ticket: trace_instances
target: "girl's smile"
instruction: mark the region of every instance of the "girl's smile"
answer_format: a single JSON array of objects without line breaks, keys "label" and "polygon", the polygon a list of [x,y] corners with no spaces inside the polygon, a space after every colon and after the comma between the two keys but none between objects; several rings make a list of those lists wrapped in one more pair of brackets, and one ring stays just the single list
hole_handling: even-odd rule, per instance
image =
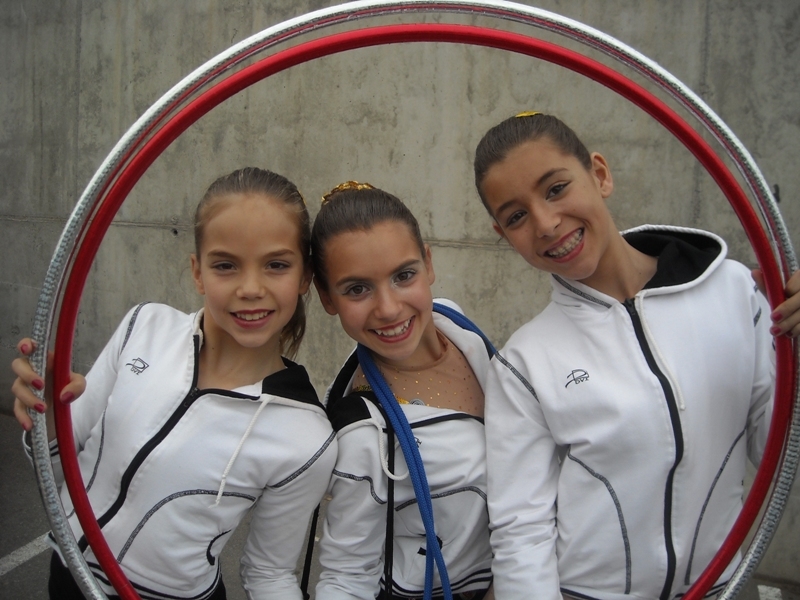
[{"label": "girl's smile", "polygon": [[432,295],[430,286],[435,279],[429,249],[421,257],[419,246],[405,223],[394,221],[381,222],[367,230],[352,230],[335,235],[326,244],[326,269],[329,290],[316,281],[318,293],[328,314],[337,314],[346,333],[388,362],[398,365],[414,365],[429,362],[438,357],[440,348],[432,318]]},{"label": "girl's smile", "polygon": [[414,317],[412,317],[399,325],[386,327],[379,329],[373,329],[374,333],[382,339],[381,341],[388,343],[395,343],[403,340],[410,335],[411,325]]},{"label": "girl's smile", "polygon": [[253,311],[240,311],[231,313],[234,318],[238,321],[240,326],[247,328],[254,328],[263,326],[271,315],[276,311],[268,310],[255,310]]},{"label": "girl's smile", "polygon": [[570,260],[579,253],[582,248],[584,229],[580,228],[565,236],[551,248],[545,251],[546,255],[552,258],[557,262]]}]

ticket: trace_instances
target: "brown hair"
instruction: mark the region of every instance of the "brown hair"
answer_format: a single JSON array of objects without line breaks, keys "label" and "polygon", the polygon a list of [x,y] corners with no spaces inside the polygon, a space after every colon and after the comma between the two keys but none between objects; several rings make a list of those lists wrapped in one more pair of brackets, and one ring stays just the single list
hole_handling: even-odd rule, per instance
[{"label": "brown hair", "polygon": [[352,231],[366,231],[378,224],[389,221],[395,221],[405,224],[418,246],[423,257],[425,256],[425,249],[418,222],[411,212],[399,198],[380,189],[351,182],[355,185],[349,187],[339,186],[326,196],[321,208],[314,221],[311,239],[311,261],[315,279],[327,290],[328,286],[325,265],[325,248],[328,241],[339,234]]},{"label": "brown hair", "polygon": [[[257,194],[282,202],[292,214],[296,215],[300,238],[299,245],[303,260],[303,268],[308,269],[310,265],[310,218],[303,198],[295,184],[277,173],[254,167],[246,167],[220,177],[211,184],[196,208],[194,222],[195,251],[199,261],[205,226],[225,205],[229,199],[224,197],[236,194]],[[304,336],[306,325],[305,302],[307,295],[300,295],[294,315],[281,331],[279,343],[281,353],[291,358],[295,357]]]},{"label": "brown hair", "polygon": [[587,170],[591,169],[591,157],[586,147],[572,129],[555,116],[538,113],[522,113],[522,115],[508,118],[492,128],[483,136],[476,149],[474,162],[475,184],[484,207],[491,213],[488,206],[481,187],[486,174],[493,165],[504,160],[510,151],[526,142],[545,139],[556,145],[563,153],[576,158]]}]

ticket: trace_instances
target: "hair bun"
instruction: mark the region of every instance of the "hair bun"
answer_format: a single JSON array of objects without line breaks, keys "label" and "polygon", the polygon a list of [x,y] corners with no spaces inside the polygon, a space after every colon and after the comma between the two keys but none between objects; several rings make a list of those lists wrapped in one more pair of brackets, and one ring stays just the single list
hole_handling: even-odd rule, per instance
[{"label": "hair bun", "polygon": [[376,189],[374,186],[368,183],[360,183],[356,181],[349,180],[338,185],[329,192],[322,196],[322,204],[328,202],[333,195],[339,192],[353,190]]},{"label": "hair bun", "polygon": [[525,111],[519,113],[514,116],[517,118],[530,117],[543,114],[543,113],[535,111]]}]

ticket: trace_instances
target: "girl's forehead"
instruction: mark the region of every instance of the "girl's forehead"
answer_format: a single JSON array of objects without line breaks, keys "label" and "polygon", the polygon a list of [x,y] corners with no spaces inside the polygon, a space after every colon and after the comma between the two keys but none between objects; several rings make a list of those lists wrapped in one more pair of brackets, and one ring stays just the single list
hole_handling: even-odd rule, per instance
[{"label": "girl's forehead", "polygon": [[257,202],[274,203],[274,199],[270,196],[263,194],[223,193],[206,198],[201,205],[199,212],[200,221],[203,228],[205,228],[215,219],[221,215],[232,210],[245,211],[251,203]]},{"label": "girl's forehead", "polygon": [[328,271],[363,271],[368,270],[372,272],[391,271],[399,265],[407,262],[412,259],[423,259],[415,237],[405,222],[392,220],[378,223],[368,228],[361,228],[340,232],[329,239],[326,250],[326,266]]},{"label": "girl's forehead", "polygon": [[482,185],[484,192],[489,193],[493,188],[509,186],[515,182],[528,185],[531,180],[538,181],[544,174],[568,171],[581,171],[585,170],[577,158],[567,153],[554,143],[547,139],[531,141],[526,141],[511,149],[503,159],[492,165],[487,172]]},{"label": "girl's forehead", "polygon": [[232,209],[238,209],[243,210],[254,205],[263,203],[271,206],[276,209],[284,207],[286,204],[270,194],[263,192],[249,191],[251,192],[234,192],[221,194],[212,198],[210,202],[212,207],[217,207],[217,213]]},{"label": "girl's forehead", "polygon": [[300,209],[292,204],[283,201],[271,195],[260,192],[241,193],[221,195],[209,208],[203,219],[205,228],[239,221],[260,223],[274,219],[289,221],[294,224],[299,235],[301,224]]},{"label": "girl's forehead", "polygon": [[553,141],[547,137],[543,137],[538,139],[525,141],[510,150],[506,156],[506,160],[514,160],[527,161],[533,164],[535,161],[542,160],[561,162],[576,160],[574,156],[565,151]]},{"label": "girl's forehead", "polygon": [[395,243],[402,241],[409,241],[416,245],[416,238],[410,226],[400,219],[385,219],[366,227],[360,226],[355,226],[349,229],[343,230],[331,236],[328,240],[329,245],[339,238],[344,237],[350,237],[350,243],[359,244],[373,243],[377,240],[383,239]]},{"label": "girl's forehead", "polygon": [[295,210],[284,203],[267,197],[229,199],[220,206],[204,219],[200,251],[205,252],[211,247],[222,243],[240,246],[245,242],[251,246],[263,247],[272,244],[280,244],[295,249],[301,253],[305,252],[303,243],[300,219]]}]

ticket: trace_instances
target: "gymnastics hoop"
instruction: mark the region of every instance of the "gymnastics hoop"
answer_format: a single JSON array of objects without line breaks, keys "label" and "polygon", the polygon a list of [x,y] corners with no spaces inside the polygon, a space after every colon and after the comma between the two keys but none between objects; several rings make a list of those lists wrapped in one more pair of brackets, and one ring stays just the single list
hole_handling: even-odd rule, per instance
[{"label": "gymnastics hoop", "polygon": [[[59,298],[61,302],[55,346],[54,386],[58,390],[67,382],[79,299],[91,264],[111,220],[135,183],[166,147],[202,115],[235,93],[283,69],[327,55],[367,46],[419,41],[459,43],[488,46],[537,57],[568,68],[597,81],[638,105],[680,139],[707,169],[727,197],[743,225],[765,276],[768,297],[773,307],[783,299],[783,280],[798,267],[788,233],[763,175],[737,137],[701,99],[654,62],[615,39],[585,25],[547,11],[499,0],[363,0],[316,11],[269,28],[220,53],[177,84],[139,118],[114,147],[93,177],[70,216],[51,260],[38,302],[32,337],[39,344],[30,362],[41,373]],[[784,337],[776,339],[777,369],[775,405],[767,447],[753,487],[734,526],[714,559],[684,597],[693,600],[701,598],[728,564],[757,515],[779,461],[780,469],[764,516],[752,542],[720,597],[734,598],[755,569],[773,535],[782,514],[797,466],[800,443],[800,412],[797,402],[798,361],[794,344]],[[663,102],[616,72],[584,56],[528,36],[469,26],[420,24],[366,28],[330,35],[281,51],[237,71],[242,62],[282,43],[333,25],[354,24],[368,17],[432,12],[474,14],[525,24],[570,38],[616,59],[664,90],[710,132],[737,166],[765,222],[763,226],[735,178],[706,142]],[[88,598],[107,598],[95,580],[68,525],[52,474],[44,417],[35,412],[32,439],[35,468],[48,518],[59,546],[80,588]],[[68,407],[55,402],[57,429],[67,486],[86,535],[106,575],[122,599],[138,598],[107,546],[88,503],[77,465]]]}]

